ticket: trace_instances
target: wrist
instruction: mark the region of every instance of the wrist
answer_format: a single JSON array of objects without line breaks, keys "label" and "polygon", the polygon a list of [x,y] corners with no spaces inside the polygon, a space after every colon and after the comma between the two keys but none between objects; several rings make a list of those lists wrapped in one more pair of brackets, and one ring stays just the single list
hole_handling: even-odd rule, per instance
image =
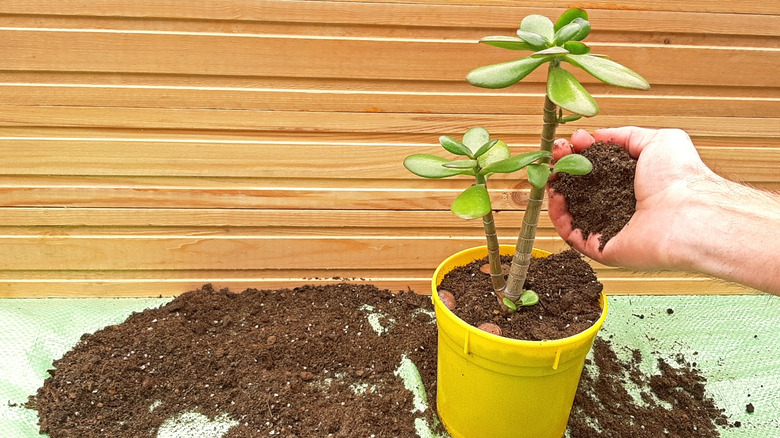
[{"label": "wrist", "polygon": [[705,249],[699,246],[706,240],[709,233],[708,224],[712,221],[712,217],[718,209],[717,204],[720,196],[719,192],[723,190],[721,184],[724,180],[706,168],[691,172],[666,189],[664,195],[653,206],[665,212],[658,217],[667,219],[665,224],[654,224],[657,236],[656,258],[659,269],[693,271],[701,271],[702,253]]}]

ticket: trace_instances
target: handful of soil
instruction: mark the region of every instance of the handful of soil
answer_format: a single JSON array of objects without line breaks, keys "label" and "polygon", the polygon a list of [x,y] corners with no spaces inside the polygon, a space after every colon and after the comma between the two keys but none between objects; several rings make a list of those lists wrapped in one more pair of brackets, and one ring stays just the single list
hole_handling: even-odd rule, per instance
[{"label": "handful of soil", "polygon": [[588,175],[573,175],[561,173],[550,183],[552,188],[566,198],[567,207],[572,217],[572,227],[582,231],[583,238],[587,239],[592,234],[601,234],[599,250],[603,250],[606,243],[620,231],[629,221],[636,210],[636,199],[634,189],[634,178],[636,170],[636,161],[619,145],[613,143],[597,142],[580,153],[592,162],[594,168]]}]

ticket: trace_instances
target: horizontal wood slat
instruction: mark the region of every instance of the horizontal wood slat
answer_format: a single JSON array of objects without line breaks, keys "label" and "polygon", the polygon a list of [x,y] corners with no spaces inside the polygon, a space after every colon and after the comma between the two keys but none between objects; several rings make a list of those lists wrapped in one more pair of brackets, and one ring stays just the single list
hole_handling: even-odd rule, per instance
[{"label": "horizontal wood slat", "polygon": [[[442,181],[443,186],[403,185],[382,180],[362,181],[352,180],[352,187],[339,180],[255,180],[195,179],[115,178],[107,180],[100,178],[13,178],[11,183],[3,183],[6,178],[0,176],[0,207],[113,207],[156,208],[163,207],[178,208],[335,209],[353,210],[358,209],[425,209],[448,210],[452,201],[464,188],[464,183],[453,180]],[[528,184],[508,182],[503,186],[495,184],[492,196],[494,207],[501,210],[518,209],[527,202]]]},{"label": "horizontal wood slat", "polygon": [[[425,27],[435,26],[454,27],[463,26],[465,15],[472,26],[518,26],[518,19],[532,13],[555,15],[572,6],[570,2],[557,1],[547,2],[542,5],[519,5],[513,0],[493,0],[476,3],[471,0],[444,1],[414,0],[387,0],[380,2],[367,2],[363,0],[333,1],[300,0],[296,1],[235,0],[219,3],[202,3],[185,0],[169,0],[163,5],[155,0],[142,0],[131,2],[111,2],[68,0],[53,2],[46,0],[7,0],[0,4],[0,13],[29,15],[107,17],[123,17],[150,20],[155,18],[172,19],[282,22],[287,23],[306,22],[324,24],[338,23]],[[723,4],[702,0],[688,0],[649,5],[640,0],[622,2],[618,9],[613,2],[590,2],[580,7],[587,8],[593,20],[600,20],[598,28],[613,31],[629,32],[633,30],[654,31],[670,26],[677,31],[691,32],[691,13],[697,14],[696,24],[710,32],[714,29],[729,29],[732,33],[758,31],[763,33],[780,31],[761,24],[777,19],[780,7],[770,2],[752,0]]]},{"label": "horizontal wood slat", "polygon": [[[393,291],[410,290],[423,294],[430,294],[430,271],[409,273],[413,276],[405,276],[406,272],[397,270],[387,271],[373,269],[369,271],[320,271],[312,270],[287,272],[269,271],[241,271],[219,272],[209,271],[184,272],[155,271],[138,274],[128,274],[114,271],[78,273],[71,272],[39,278],[36,272],[11,273],[12,278],[8,279],[0,272],[0,296],[24,298],[35,297],[149,297],[177,295],[209,283],[218,288],[229,288],[234,291],[242,291],[249,288],[262,289],[285,288],[301,284],[370,283]],[[753,293],[749,289],[733,284],[702,277],[687,277],[677,273],[670,273],[665,277],[647,278],[628,273],[621,277],[605,277],[604,271],[597,271],[600,280],[610,294],[635,294],[658,295],[681,294],[738,294]]]},{"label": "horizontal wood slat", "polygon": [[[580,7],[598,9],[604,8],[609,9],[617,9],[637,11],[651,11],[656,10],[679,11],[718,12],[738,13],[743,12],[774,13],[778,11],[776,5],[770,5],[766,7],[766,3],[759,0],[752,0],[746,1],[738,6],[713,4],[705,0],[688,0],[671,4],[656,5],[640,0],[621,1],[619,8],[614,2],[590,2]],[[568,8],[573,7],[569,1],[552,1],[545,4],[549,7]],[[489,0],[482,5],[515,5],[514,0]],[[428,3],[428,0],[386,0],[392,3]],[[475,3],[471,0],[453,0],[452,4],[465,4],[470,5]],[[344,0],[350,2],[361,2],[364,0]]]},{"label": "horizontal wood slat", "polygon": [[[71,30],[52,28],[0,28],[0,41],[4,41],[4,55],[0,60],[0,70],[18,70],[107,73],[193,74],[243,76],[341,78],[407,81],[423,78],[441,81],[461,81],[470,70],[478,66],[512,60],[515,54],[477,44],[478,37],[471,40],[364,39],[329,37],[282,37],[275,35],[254,34],[154,33],[145,31]],[[593,49],[609,52],[611,57],[641,73],[652,84],[694,85],[698,84],[779,87],[780,77],[763,73],[780,62],[780,49],[758,49],[739,47],[696,47],[656,44],[638,44],[634,46],[606,43],[593,43]],[[708,62],[689,63],[695,57],[704,57]],[[593,83],[595,79],[582,75],[583,83]],[[543,79],[543,75],[535,74],[530,78]],[[739,64],[739,70],[728,67]]]},{"label": "horizontal wood slat", "polygon": [[[543,95],[538,87],[518,87],[514,89],[485,91],[460,85],[435,83],[408,83],[403,91],[391,82],[369,83],[343,82],[331,85],[328,89],[314,88],[323,84],[294,81],[272,87],[271,83],[261,87],[238,84],[218,86],[171,84],[167,81],[160,84],[131,83],[107,84],[86,83],[91,77],[72,78],[82,82],[68,83],[32,83],[3,82],[0,74],[0,102],[14,102],[14,96],[24,96],[24,100],[15,104],[39,110],[41,106],[111,108],[120,100],[124,108],[188,108],[213,109],[218,104],[221,110],[309,111],[394,113],[411,111],[415,113],[457,113],[467,104],[471,114],[495,114],[498,107],[505,114],[534,114]],[[708,90],[716,95],[699,96],[687,94],[691,91],[685,88],[660,86],[645,94],[627,90],[610,90],[605,86],[595,84],[590,90],[598,100],[601,111],[605,114],[625,114],[649,116],[668,116],[668,107],[673,106],[679,114],[701,117],[728,117],[765,118],[780,113],[780,98],[773,88],[756,88],[741,96],[729,96],[730,88]],[[109,78],[109,81],[132,81],[132,77]],[[7,74],[9,80],[29,80],[29,77],[17,78]],[[51,77],[56,81],[64,78]]]},{"label": "horizontal wood slat", "polygon": [[[462,132],[474,126],[483,126],[498,136],[519,131],[533,133],[539,133],[540,129],[537,115],[519,116],[515,115],[382,113],[368,112],[359,113],[301,112],[167,109],[70,107],[32,107],[0,105],[0,127],[35,126],[50,126],[79,128],[166,129],[217,129],[243,131],[254,129],[279,132],[326,132],[341,133],[345,131],[371,133],[427,133],[436,139],[441,132]],[[602,126],[616,126],[632,124],[658,128],[677,128],[684,129],[694,135],[725,136],[749,136],[759,138],[775,138],[779,129],[762,118],[732,118],[728,119],[680,116],[676,117],[660,116],[599,115],[598,120]],[[586,128],[593,126],[589,120],[576,126]]]},{"label": "horizontal wood slat", "polygon": [[[534,149],[539,141],[544,71],[534,72],[520,85],[502,90],[477,89],[463,79],[475,67],[525,55],[476,44],[483,35],[512,35],[523,16],[534,13],[556,16],[571,5],[558,1],[518,6],[517,1],[429,0],[331,1],[231,0],[220,2],[150,1],[3,0],[0,4],[0,241],[0,296],[170,296],[210,282],[235,289],[288,287],[308,282],[370,282],[382,287],[428,292],[431,271],[449,253],[484,242],[480,221],[462,221],[449,212],[449,203],[468,183],[465,179],[421,180],[401,167],[404,156],[415,152],[438,153],[438,135],[459,135],[472,126],[484,126],[518,153]],[[560,137],[576,130],[623,125],[686,129],[706,163],[721,174],[763,188],[780,190],[780,75],[780,5],[752,0],[727,3],[692,0],[654,4],[631,0],[619,4],[592,1],[587,7],[594,29],[588,44],[643,74],[652,84],[650,92],[616,89],[576,72],[599,102],[601,115],[559,128]],[[753,293],[745,288],[682,272],[638,273],[593,264],[610,293]],[[490,179],[500,234],[506,244],[515,241],[530,186],[522,173]],[[537,246],[556,251],[566,248],[543,213]]]},{"label": "horizontal wood slat", "polygon": [[[456,130],[448,131],[440,131],[433,134],[424,132],[404,133],[362,132],[312,132],[308,131],[270,132],[247,130],[184,130],[101,128],[44,126],[9,126],[0,128],[0,141],[38,140],[43,141],[55,141],[82,140],[86,142],[103,141],[124,141],[129,143],[149,141],[165,143],[211,143],[215,145],[236,144],[236,145],[265,144],[273,140],[281,144],[329,144],[339,147],[346,145],[365,145],[435,147],[439,135],[446,134],[460,137],[463,133]],[[733,149],[761,149],[765,152],[780,147],[780,141],[775,138],[755,138],[744,135],[729,136],[713,135],[704,129],[696,133],[689,133],[698,147],[709,147]],[[538,133],[517,130],[513,132],[501,133],[500,137],[513,148],[537,148],[540,140]],[[597,123],[604,116],[600,115],[591,119],[584,119],[572,124],[561,125],[556,133],[562,137],[570,135],[575,129],[597,129],[606,125]],[[767,122],[771,123],[774,119],[768,118]]]},{"label": "horizontal wood slat", "polygon": [[[4,161],[0,163],[0,174],[34,175],[133,176],[152,176],[262,178],[288,178],[294,175],[305,175],[309,178],[340,179],[345,187],[363,188],[362,179],[401,179],[419,182],[420,189],[439,187],[444,184],[456,189],[463,179],[432,182],[419,180],[399,165],[406,156],[415,153],[427,153],[443,155],[439,146],[369,143],[356,143],[324,144],[313,142],[291,142],[268,140],[259,140],[247,143],[210,143],[206,141],[134,141],[119,139],[108,140],[64,139],[8,139],[2,140]],[[753,183],[780,182],[780,176],[774,169],[780,168],[780,148],[752,147],[729,149],[717,147],[700,147],[699,151],[704,161],[711,167],[724,174],[741,176],[743,181]],[[507,176],[498,174],[492,181],[511,181],[525,179],[522,174]],[[539,146],[526,145],[521,147],[512,147],[514,153],[528,152]],[[291,162],[290,156],[307,156],[304,162]]]},{"label": "horizontal wood slat", "polygon": [[[369,228],[392,230],[405,229],[408,236],[424,230],[455,230],[472,235],[481,235],[483,225],[477,220],[467,221],[456,217],[448,211],[426,210],[363,210],[257,209],[192,208],[188,209],[162,208],[127,209],[105,208],[33,208],[17,207],[3,209],[3,229],[23,228],[60,227],[64,230],[77,227],[104,228],[146,228],[183,227],[240,228],[253,227],[306,229],[311,234],[333,229],[363,230]],[[522,211],[500,211],[495,214],[498,228],[512,234],[519,230],[522,217]],[[540,218],[540,228],[551,228],[551,221],[545,216]],[[312,228],[311,223],[319,223],[320,227]]]},{"label": "horizontal wood slat", "polygon": [[[451,236],[425,237],[416,236],[417,246],[412,252],[409,247],[409,237],[342,235],[329,238],[305,236],[254,236],[248,233],[236,236],[172,236],[164,234],[133,236],[0,236],[0,244],[8,254],[0,258],[5,270],[117,270],[129,267],[145,270],[158,269],[163,270],[186,269],[195,270],[218,269],[281,269],[291,266],[291,260],[297,260],[309,269],[332,269],[369,268],[390,263],[396,269],[409,269],[421,266],[435,266],[442,260],[442,254],[452,254],[462,249],[485,244],[482,236],[470,237]],[[554,252],[564,250],[566,245],[557,237],[539,236],[535,244],[541,249]],[[503,243],[513,243],[516,237],[505,239]]]}]

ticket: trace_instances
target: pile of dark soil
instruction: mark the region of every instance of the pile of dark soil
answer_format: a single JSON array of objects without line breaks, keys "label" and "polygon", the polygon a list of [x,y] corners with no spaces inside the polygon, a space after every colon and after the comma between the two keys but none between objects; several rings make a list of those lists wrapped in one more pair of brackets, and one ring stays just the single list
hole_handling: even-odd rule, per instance
[{"label": "pile of dark soil", "polygon": [[636,161],[619,145],[611,143],[597,142],[580,153],[592,162],[594,168],[588,175],[572,175],[561,173],[549,183],[553,190],[565,196],[568,209],[572,217],[572,225],[574,229],[580,229],[585,239],[592,234],[601,234],[600,249],[628,223],[636,209],[636,199],[634,189],[634,179],[636,168]]},{"label": "pile of dark soil", "polygon": [[[209,288],[186,293],[159,308],[135,313],[123,323],[83,336],[78,345],[53,364],[55,368],[29,404],[39,412],[41,430],[53,438],[154,437],[167,418],[193,410],[211,419],[226,414],[238,423],[225,436],[230,438],[268,436],[295,437],[415,437],[413,408],[412,395],[394,375],[403,353],[417,365],[431,392],[435,383],[436,351],[435,325],[431,316],[415,309],[432,309],[430,298],[409,292],[396,294],[370,286],[341,284],[318,287],[309,286],[288,290],[268,291],[248,290],[239,294]],[[374,307],[387,331],[378,336],[368,321],[366,304]]]},{"label": "pile of dark soil", "polygon": [[[436,330],[429,315],[416,309],[431,310],[430,297],[406,293],[393,294],[369,285],[339,285],[267,291],[248,290],[239,294],[208,287],[182,295],[162,307],[133,314],[125,322],[82,337],[80,343],[54,363],[55,370],[27,405],[39,411],[41,430],[53,437],[104,437],[127,438],[154,437],[164,420],[185,412],[198,412],[212,419],[227,415],[238,423],[224,436],[228,438],[269,436],[292,437],[332,436],[336,437],[415,438],[413,420],[422,414],[412,412],[411,395],[393,374],[403,353],[419,366],[432,405],[435,400]],[[593,363],[587,364],[568,426],[573,438],[598,436],[628,438],[661,437],[719,437],[713,422],[724,423],[725,419],[704,392],[704,379],[690,366],[663,367],[661,376],[642,376],[633,362],[621,363],[607,342],[596,341]],[[628,382],[649,382],[648,397],[670,403],[638,403],[625,395]],[[378,336],[367,321],[365,303],[378,309],[387,332]],[[356,393],[354,384],[365,389]]]},{"label": "pile of dark soil", "polygon": [[[599,304],[599,299],[603,286],[598,280],[591,266],[573,249],[544,258],[532,258],[524,289],[531,289],[539,295],[539,305],[519,308],[515,314],[502,312],[487,274],[481,272],[480,267],[488,262],[486,258],[452,270],[443,278],[438,290],[447,290],[454,295],[456,302],[453,312],[463,320],[474,326],[484,323],[494,323],[502,329],[502,336],[533,341],[559,339],[577,334],[592,326],[601,316],[602,310]],[[511,264],[511,257],[502,257],[502,264]]]}]

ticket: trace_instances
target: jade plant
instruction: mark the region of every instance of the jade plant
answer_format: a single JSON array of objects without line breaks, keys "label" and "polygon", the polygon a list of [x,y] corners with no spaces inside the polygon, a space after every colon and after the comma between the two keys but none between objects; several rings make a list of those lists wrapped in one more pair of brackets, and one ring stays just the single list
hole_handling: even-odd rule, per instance
[{"label": "jade plant", "polygon": [[[582,70],[608,84],[624,88],[644,90],[649,88],[648,82],[637,73],[603,55],[592,54],[589,47],[581,41],[590,33],[591,25],[584,10],[573,8],[563,13],[555,23],[545,16],[533,14],[524,18],[515,36],[491,36],[480,39],[481,43],[505,49],[532,51],[529,55],[515,60],[476,68],[467,75],[466,80],[474,86],[494,89],[508,87],[520,81],[544,64],[548,65],[540,147],[538,151],[512,156],[505,142],[490,138],[488,131],[480,127],[469,129],[460,141],[448,136],[441,136],[438,141],[444,149],[460,157],[453,160],[430,154],[414,154],[405,159],[404,166],[416,175],[427,178],[443,178],[461,175],[469,175],[475,178],[475,182],[455,199],[451,207],[453,214],[466,219],[482,218],[487,242],[491,281],[498,300],[511,311],[522,305],[533,305],[539,300],[534,293],[523,289],[529,266],[546,185],[552,174],[559,172],[586,174],[592,169],[591,163],[583,156],[576,154],[567,155],[553,164],[552,159],[553,144],[558,125],[595,115],[600,111],[596,101],[577,79],[564,65],[569,65]],[[529,198],[515,252],[507,278],[502,271],[498,241],[487,184],[489,177],[497,173],[511,173],[525,168],[531,186]]]}]

